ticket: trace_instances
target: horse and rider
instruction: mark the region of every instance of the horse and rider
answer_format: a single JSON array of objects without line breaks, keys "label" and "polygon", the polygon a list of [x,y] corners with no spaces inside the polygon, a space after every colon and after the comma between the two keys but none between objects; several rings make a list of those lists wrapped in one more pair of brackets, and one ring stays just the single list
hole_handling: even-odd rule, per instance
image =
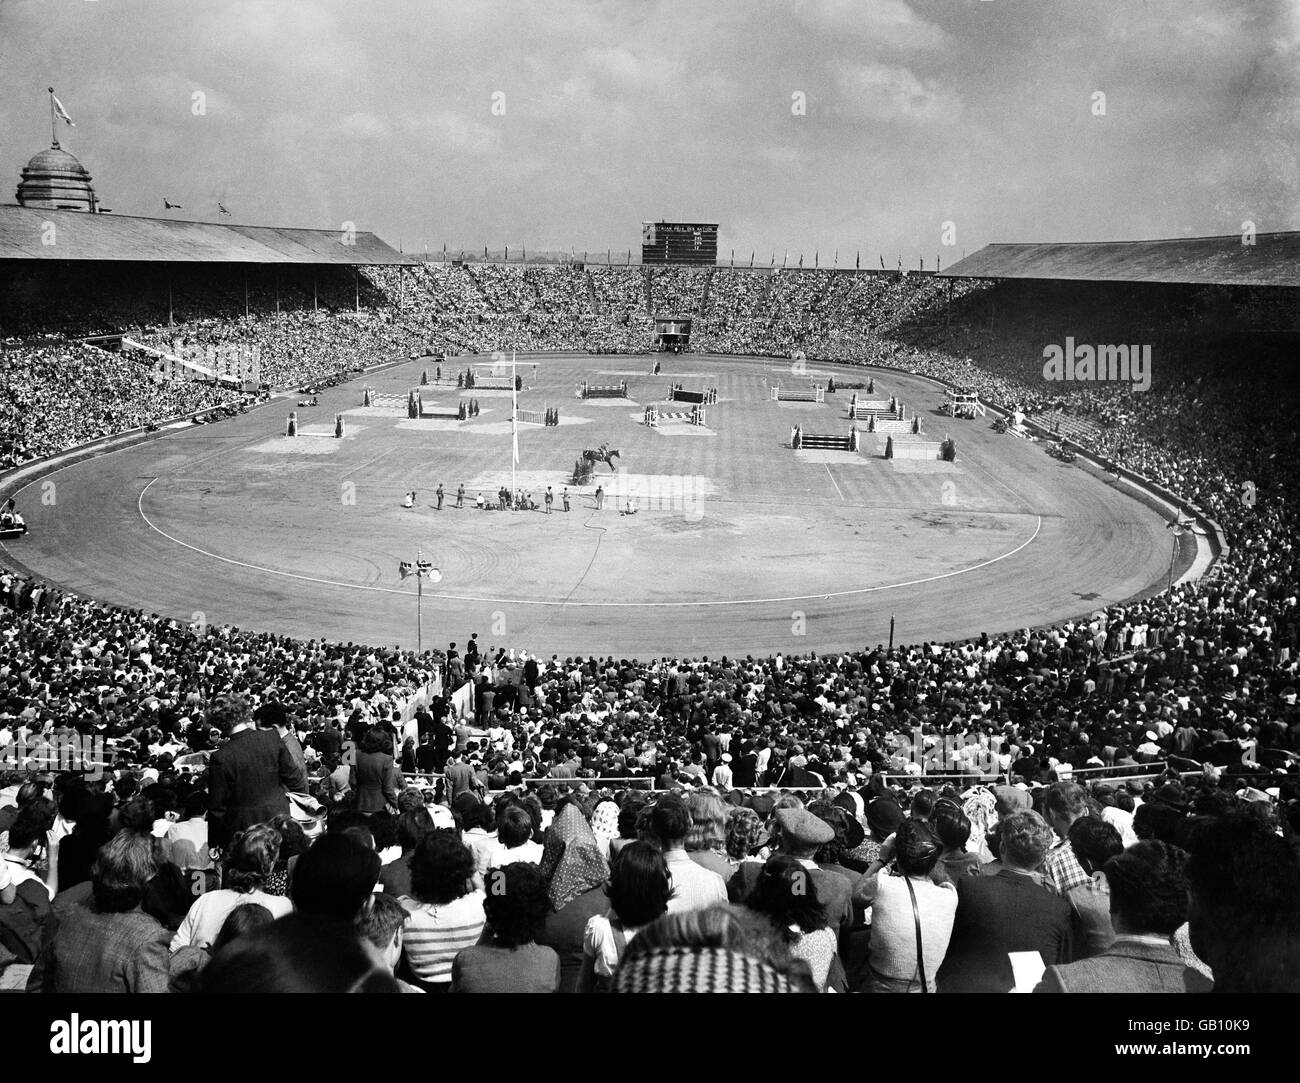
[{"label": "horse and rider", "polygon": [[603,462],[610,466],[612,472],[617,472],[617,467],[614,460],[620,457],[619,449],[612,449],[606,441],[597,449],[585,449],[582,453],[583,461],[594,463]]}]

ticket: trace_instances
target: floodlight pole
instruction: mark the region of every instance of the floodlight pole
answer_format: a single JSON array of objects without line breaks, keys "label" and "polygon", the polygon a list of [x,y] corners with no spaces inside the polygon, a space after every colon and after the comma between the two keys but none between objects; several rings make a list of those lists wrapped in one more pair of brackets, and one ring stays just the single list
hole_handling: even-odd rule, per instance
[{"label": "floodlight pole", "polygon": [[511,380],[512,400],[512,451],[511,455],[512,473],[511,498],[512,502],[517,491],[516,476],[518,455],[517,402],[517,380],[516,351],[512,349],[512,376]]}]

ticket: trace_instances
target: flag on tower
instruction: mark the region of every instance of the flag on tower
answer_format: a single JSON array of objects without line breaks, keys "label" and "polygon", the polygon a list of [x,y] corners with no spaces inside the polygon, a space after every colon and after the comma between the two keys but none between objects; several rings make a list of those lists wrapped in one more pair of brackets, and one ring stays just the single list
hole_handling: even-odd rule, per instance
[{"label": "flag on tower", "polygon": [[64,120],[70,126],[75,126],[74,122],[57,96],[55,96],[51,87],[50,94],[57,118]]}]

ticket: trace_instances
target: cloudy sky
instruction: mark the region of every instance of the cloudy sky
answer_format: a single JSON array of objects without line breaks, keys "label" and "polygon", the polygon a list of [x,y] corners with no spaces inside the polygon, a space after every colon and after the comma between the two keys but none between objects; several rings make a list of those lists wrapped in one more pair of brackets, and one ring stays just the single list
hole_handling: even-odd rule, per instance
[{"label": "cloudy sky", "polygon": [[[575,250],[636,247],[642,218],[718,221],[724,253],[838,252],[842,267],[856,251],[952,260],[991,241],[1079,240],[1229,234],[1251,219],[1261,231],[1300,228],[1300,0],[540,0],[0,0],[0,200],[10,201],[21,165],[50,139],[46,87],[53,85],[77,124],[58,135],[92,172],[102,201],[120,214],[161,215],[163,197],[184,206],[178,217],[217,220],[218,199],[242,222],[329,227],[352,221],[409,250],[513,245]],[[943,223],[954,222],[956,246],[941,248]]]}]

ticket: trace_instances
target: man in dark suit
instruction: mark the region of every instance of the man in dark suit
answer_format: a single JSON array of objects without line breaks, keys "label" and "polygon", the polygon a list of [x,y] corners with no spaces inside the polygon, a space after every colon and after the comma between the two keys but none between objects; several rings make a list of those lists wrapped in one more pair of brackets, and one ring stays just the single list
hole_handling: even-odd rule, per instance
[{"label": "man in dark suit", "polygon": [[1186,965],[1169,939],[1188,917],[1190,888],[1184,870],[1185,856],[1179,851],[1161,842],[1148,839],[1109,859],[1103,869],[1109,887],[1111,919],[1118,938],[1105,952],[1079,962],[1049,967],[1034,992],[1056,993],[1077,992],[1164,993],[1209,992],[1212,981]]},{"label": "man in dark suit", "polygon": [[342,734],[335,726],[327,722],[320,722],[309,735],[307,741],[308,745],[316,750],[327,769],[331,771],[338,766],[341,760],[343,741]]},{"label": "man in dark suit", "polygon": [[1026,809],[1002,819],[999,830],[1001,870],[996,876],[963,877],[957,884],[958,905],[948,952],[936,978],[939,992],[1009,992],[1016,984],[1009,954],[1013,952],[1038,952],[1047,967],[1070,962],[1072,909],[1069,903],[1036,881],[1032,874],[1040,868],[1054,838],[1052,830],[1038,813]]},{"label": "man in dark suit", "polygon": [[441,716],[435,715],[436,720],[431,729],[431,744],[433,751],[434,771],[439,772],[443,771],[452,752],[456,745],[456,736],[454,731]]},{"label": "man in dark suit", "polygon": [[254,714],[259,728],[273,730],[280,738],[289,752],[296,769],[301,770],[305,780],[307,769],[304,751],[299,741],[292,721],[283,705],[277,702],[269,702],[262,705]]},{"label": "man in dark suit", "polygon": [[254,728],[251,714],[242,698],[233,697],[219,706],[217,713],[228,728],[229,741],[211,755],[209,766],[209,846],[226,846],[233,835],[254,824],[266,822],[290,811],[286,793],[304,791],[307,783],[304,774],[294,763],[289,750],[274,729],[262,730]]},{"label": "man in dark suit", "polygon": [[465,792],[476,792],[479,787],[478,779],[473,769],[460,755],[456,755],[446,766],[444,772],[448,800],[453,800]]},{"label": "man in dark suit", "polygon": [[741,754],[732,766],[733,774],[732,785],[738,788],[746,788],[755,786],[757,777],[757,757],[754,751],[752,742],[744,741],[741,747]]}]

